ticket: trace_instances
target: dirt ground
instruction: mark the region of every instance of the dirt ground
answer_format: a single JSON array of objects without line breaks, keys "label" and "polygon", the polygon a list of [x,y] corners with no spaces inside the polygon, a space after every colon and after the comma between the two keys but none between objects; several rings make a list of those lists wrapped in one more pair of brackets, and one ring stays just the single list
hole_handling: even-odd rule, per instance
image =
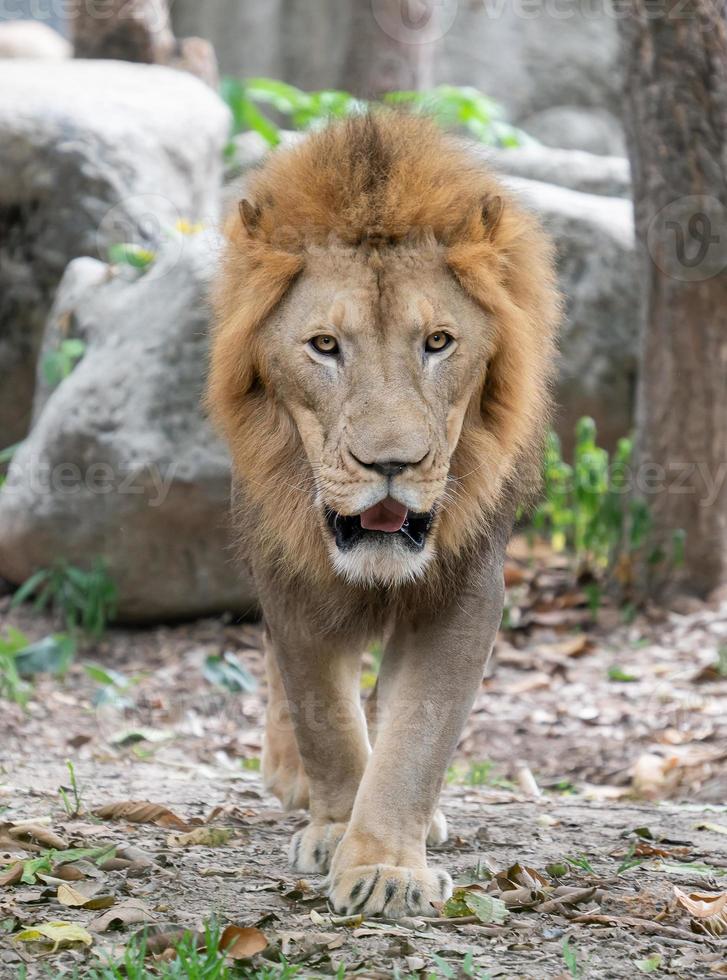
[{"label": "dirt ground", "polygon": [[[604,602],[595,617],[588,590],[573,586],[558,561],[537,565],[517,555],[508,566],[508,611],[496,654],[453,763],[443,801],[451,839],[431,852],[431,863],[449,869],[458,884],[505,902],[503,922],[465,912],[464,919],[340,921],[330,915],[318,879],[298,880],[285,864],[286,841],[305,819],[302,813],[284,814],[263,790],[258,772],[264,691],[259,626],[218,619],[146,630],[111,629],[100,642],[85,645],[64,677],[38,674],[27,708],[0,699],[0,881],[17,860],[37,858],[56,834],[55,849],[115,845],[110,864],[79,858],[70,885],[112,907],[96,909],[61,901],[59,866],[32,881],[0,884],[0,978],[62,976],[120,950],[145,922],[157,933],[197,927],[210,918],[261,929],[269,946],[245,967],[251,975],[282,955],[300,968],[297,976],[338,975],[538,978],[727,975],[727,940],[720,936],[719,897],[727,888],[727,602],[640,614],[625,624],[623,611]],[[87,927],[94,943],[44,954],[16,937],[25,927],[60,920]],[[0,633],[12,623],[34,638],[46,635],[54,624],[26,608],[11,610],[8,598],[0,600]],[[80,789],[80,816],[68,816],[58,788],[72,796],[66,760],[71,760]],[[118,807],[94,816],[99,807],[130,801],[157,805],[130,813],[152,822],[134,822]],[[232,692],[215,658],[228,653],[233,675],[247,691]],[[717,902],[686,909],[681,894],[710,893]],[[367,655],[361,687],[370,687],[376,662]],[[115,683],[86,669],[89,664],[118,672]]]}]

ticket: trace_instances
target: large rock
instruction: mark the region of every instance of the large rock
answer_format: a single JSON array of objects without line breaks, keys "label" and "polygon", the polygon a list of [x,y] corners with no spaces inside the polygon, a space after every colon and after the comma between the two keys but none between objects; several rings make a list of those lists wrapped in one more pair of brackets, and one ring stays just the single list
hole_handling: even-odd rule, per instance
[{"label": "large rock", "polygon": [[214,218],[217,212],[222,153],[228,135],[229,113],[219,97],[194,77],[166,68],[114,62],[72,61],[44,62],[41,71],[34,60],[0,60],[0,356],[3,366],[3,383],[0,387],[0,448],[25,436],[30,415],[37,353],[43,327],[58,281],[71,258],[84,255],[105,257],[108,246],[121,240],[153,245],[180,219]]},{"label": "large rock", "polygon": [[39,21],[22,20],[0,21],[0,59],[11,58],[29,58],[53,60],[60,60],[70,58],[72,54],[72,47],[64,37],[51,27]]},{"label": "large rock", "polygon": [[119,590],[119,616],[126,621],[161,620],[231,610],[245,612],[253,608],[254,598],[249,580],[237,565],[228,517],[230,477],[227,451],[213,434],[200,406],[205,371],[209,313],[205,297],[216,252],[216,239],[204,233],[191,236],[177,235],[167,243],[153,266],[143,273],[111,267],[95,259],[80,258],[71,263],[61,283],[47,329],[46,343],[50,351],[69,335],[86,341],[86,353],[70,375],[53,391],[39,387],[36,423],[12,462],[0,496],[0,575],[17,584],[60,558],[85,568],[101,557]]},{"label": "large rock", "polygon": [[626,157],[625,134],[620,120],[609,110],[560,105],[551,107],[527,117],[519,122],[523,129],[543,144],[550,147],[585,151],[592,154]]},{"label": "large rock", "polygon": [[510,177],[505,179],[524,202],[540,216],[556,243],[558,271],[565,302],[565,323],[560,342],[561,355],[557,397],[557,428],[567,447],[571,444],[575,422],[583,415],[592,415],[597,423],[601,442],[612,447],[619,437],[629,433],[633,423],[633,401],[639,342],[640,287],[631,201],[625,199],[591,195],[539,182]]},{"label": "large rock", "polygon": [[586,193],[618,197],[630,197],[631,191],[630,166],[627,158],[618,156],[602,156],[578,150],[557,149],[537,144],[508,149],[483,148],[481,154],[498,172],[561,186]]}]

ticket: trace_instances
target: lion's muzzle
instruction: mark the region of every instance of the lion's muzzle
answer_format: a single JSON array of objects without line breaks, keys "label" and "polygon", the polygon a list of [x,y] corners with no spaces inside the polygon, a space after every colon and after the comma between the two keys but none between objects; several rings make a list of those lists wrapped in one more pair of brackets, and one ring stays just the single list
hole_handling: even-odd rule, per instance
[{"label": "lion's muzzle", "polygon": [[[398,503],[389,498],[358,515],[348,516],[340,514],[327,507],[325,512],[326,522],[334,536],[337,548],[344,552],[349,551],[364,542],[377,542],[386,543],[394,538],[412,550],[419,552],[423,550],[426,542],[427,535],[432,525],[434,515],[433,511],[421,514],[410,512],[403,507],[404,513],[399,517],[397,512],[392,509],[388,511],[390,515],[387,526],[386,505]],[[381,512],[379,519],[371,512]]]}]

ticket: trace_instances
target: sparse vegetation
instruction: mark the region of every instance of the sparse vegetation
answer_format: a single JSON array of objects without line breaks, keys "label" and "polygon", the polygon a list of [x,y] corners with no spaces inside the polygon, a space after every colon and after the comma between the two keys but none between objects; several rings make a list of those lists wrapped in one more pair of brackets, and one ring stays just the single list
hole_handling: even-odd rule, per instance
[{"label": "sparse vegetation", "polygon": [[221,942],[223,933],[219,925],[214,921],[206,925],[203,933],[186,932],[181,938],[169,945],[174,954],[165,962],[156,957],[153,967],[148,959],[150,955],[149,938],[145,931],[129,943],[120,959],[85,968],[82,973],[72,974],[78,980],[136,980],[234,980],[290,980],[300,974],[299,967],[290,964],[283,958],[277,963],[253,967],[227,960]]},{"label": "sparse vegetation", "polygon": [[92,637],[98,637],[102,635],[108,623],[113,620],[116,611],[117,591],[102,561],[98,559],[88,571],[60,559],[52,568],[38,570],[15,593],[12,605],[17,605],[28,599],[33,599],[35,609],[39,611],[50,608],[61,615],[69,632],[74,633],[79,630]]},{"label": "sparse vegetation", "polygon": [[[612,454],[597,444],[596,426],[592,419],[585,417],[577,422],[572,464],[564,460],[558,436],[553,431],[548,436],[544,466],[543,497],[532,518],[530,533],[546,539],[555,551],[572,554],[577,572],[592,574],[597,580],[612,579],[626,592],[632,588],[637,567],[653,568],[669,563],[678,566],[683,554],[684,534],[677,530],[673,533],[672,552],[668,555],[651,543],[652,522],[647,502],[633,492],[632,476],[633,441],[623,437]],[[599,598],[598,585],[591,583],[591,604],[597,609]]]},{"label": "sparse vegetation", "polygon": [[42,363],[43,376],[47,384],[54,388],[69,376],[86,351],[86,345],[84,341],[78,338],[66,338],[60,342],[57,348],[44,356]]},{"label": "sparse vegetation", "polygon": [[4,637],[0,637],[0,695],[24,707],[32,694],[32,685],[28,679],[39,673],[48,673],[63,675],[71,664],[76,651],[76,645],[72,637],[61,633],[48,636],[32,643],[25,633],[8,625]]},{"label": "sparse vegetation", "polygon": [[[330,90],[307,92],[279,80],[267,78],[244,79],[224,78],[220,92],[232,110],[235,134],[249,130],[257,132],[273,147],[280,142],[280,127],[259,108],[267,107],[284,118],[289,128],[306,130],[326,122],[365,111],[371,104],[344,91]],[[503,107],[475,88],[467,86],[441,85],[427,91],[399,91],[387,93],[382,100],[385,105],[406,107],[411,111],[429,115],[444,127],[464,132],[485,145],[511,147],[535,142],[527,134],[506,122]]]}]

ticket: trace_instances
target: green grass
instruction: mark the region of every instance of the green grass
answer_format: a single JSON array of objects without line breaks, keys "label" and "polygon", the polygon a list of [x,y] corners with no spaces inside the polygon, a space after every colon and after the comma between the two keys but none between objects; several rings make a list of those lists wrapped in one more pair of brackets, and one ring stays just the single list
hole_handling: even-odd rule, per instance
[{"label": "green grass", "polygon": [[206,925],[203,937],[189,932],[173,946],[177,956],[168,963],[148,960],[148,940],[145,934],[130,942],[121,958],[113,961],[91,963],[69,975],[75,980],[238,980],[290,980],[300,974],[300,968],[290,964],[283,958],[278,962],[247,964],[240,963],[228,964],[220,947],[221,928],[214,922]]}]

